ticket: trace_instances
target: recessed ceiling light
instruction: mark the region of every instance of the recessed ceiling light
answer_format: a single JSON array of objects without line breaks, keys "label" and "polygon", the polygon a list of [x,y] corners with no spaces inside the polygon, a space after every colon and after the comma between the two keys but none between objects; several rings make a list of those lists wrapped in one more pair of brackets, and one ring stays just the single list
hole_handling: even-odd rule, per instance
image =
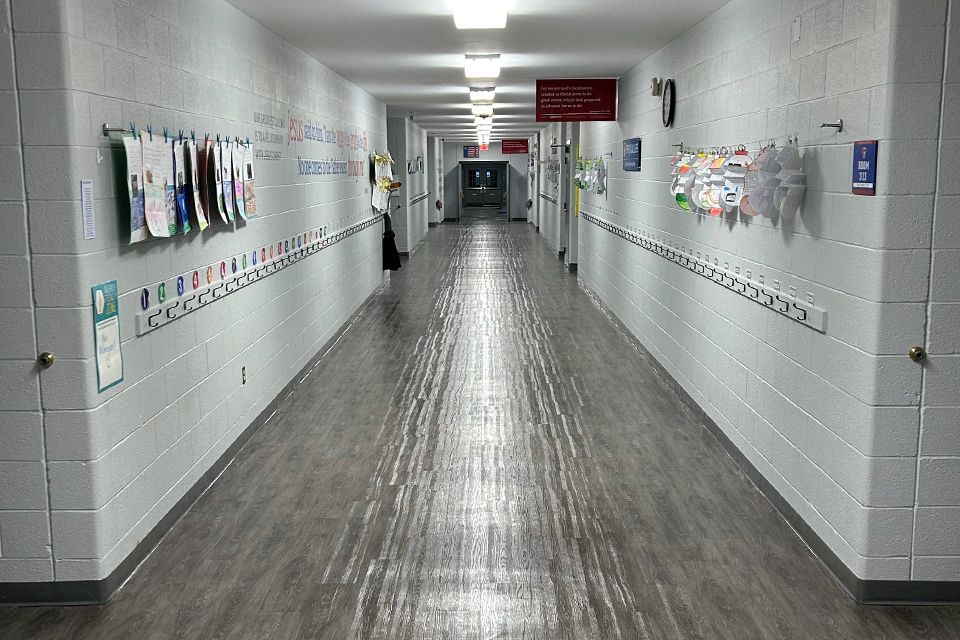
[{"label": "recessed ceiling light", "polygon": [[500,54],[480,55],[465,54],[465,74],[466,78],[493,79],[499,77],[500,71]]},{"label": "recessed ceiling light", "polygon": [[493,104],[473,104],[472,107],[472,114],[477,117],[492,117],[493,113]]},{"label": "recessed ceiling light", "polygon": [[454,8],[454,21],[457,29],[504,29],[507,21],[507,0],[452,0]]},{"label": "recessed ceiling light", "polygon": [[491,87],[492,88],[470,88],[470,101],[473,103],[492,103],[495,98],[495,88]]}]

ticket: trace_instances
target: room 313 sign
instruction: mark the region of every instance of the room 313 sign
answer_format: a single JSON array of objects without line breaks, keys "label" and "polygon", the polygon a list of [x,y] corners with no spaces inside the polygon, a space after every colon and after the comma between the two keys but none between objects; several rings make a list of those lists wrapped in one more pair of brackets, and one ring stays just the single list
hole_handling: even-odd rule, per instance
[{"label": "room 313 sign", "polygon": [[853,156],[852,181],[852,194],[872,196],[876,195],[877,164],[878,158],[878,140],[873,140],[854,141]]}]

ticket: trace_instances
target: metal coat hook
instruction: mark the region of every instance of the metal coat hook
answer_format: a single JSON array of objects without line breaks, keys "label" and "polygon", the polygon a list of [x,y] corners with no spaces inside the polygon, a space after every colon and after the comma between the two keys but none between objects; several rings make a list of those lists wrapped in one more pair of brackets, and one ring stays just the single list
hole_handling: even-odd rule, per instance
[{"label": "metal coat hook", "polygon": [[147,130],[149,139],[152,143],[153,140],[152,133],[152,125],[147,125]]},{"label": "metal coat hook", "polygon": [[838,119],[836,123],[824,123],[819,126],[822,128],[835,128],[837,133],[841,133],[843,130],[843,118]]}]

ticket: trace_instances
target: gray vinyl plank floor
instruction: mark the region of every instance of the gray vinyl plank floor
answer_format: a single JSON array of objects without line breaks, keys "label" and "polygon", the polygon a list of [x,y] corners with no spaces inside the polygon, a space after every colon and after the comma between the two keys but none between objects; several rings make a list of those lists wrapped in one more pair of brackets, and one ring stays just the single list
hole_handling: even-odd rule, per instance
[{"label": "gray vinyl plank floor", "polygon": [[948,607],[863,607],[851,601],[717,443],[660,380],[652,367],[582,290],[529,225],[477,215],[435,228],[385,290],[377,294],[271,421],[258,431],[212,488],[195,504],[113,600],[105,606],[0,609],[0,639],[22,639],[433,639],[844,639],[954,639],[960,637],[960,609]]}]

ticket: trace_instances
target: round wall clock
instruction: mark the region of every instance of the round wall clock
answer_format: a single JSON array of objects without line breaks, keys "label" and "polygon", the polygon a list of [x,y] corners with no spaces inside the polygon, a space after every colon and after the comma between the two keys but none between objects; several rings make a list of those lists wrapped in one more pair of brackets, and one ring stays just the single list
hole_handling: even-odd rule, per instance
[{"label": "round wall clock", "polygon": [[662,119],[664,127],[671,127],[674,121],[675,103],[675,84],[673,79],[669,79],[664,81],[662,93]]}]

